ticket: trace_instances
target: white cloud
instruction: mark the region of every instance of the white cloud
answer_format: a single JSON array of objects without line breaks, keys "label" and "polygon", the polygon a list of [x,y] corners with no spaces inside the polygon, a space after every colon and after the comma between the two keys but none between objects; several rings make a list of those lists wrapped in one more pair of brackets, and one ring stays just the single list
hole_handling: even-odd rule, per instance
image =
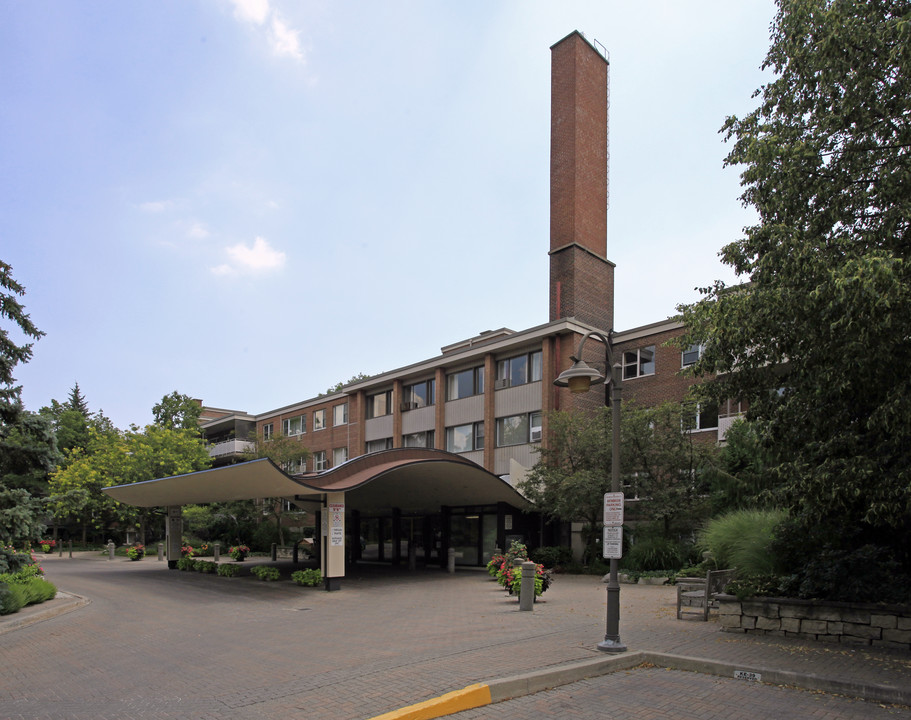
[{"label": "white cloud", "polygon": [[270,37],[270,41],[273,51],[276,55],[290,57],[298,61],[303,61],[303,53],[301,49],[298,37],[299,32],[288,27],[283,19],[273,13],[272,24],[272,32]]},{"label": "white cloud", "polygon": [[155,213],[160,213],[170,208],[173,204],[169,201],[150,201],[139,204],[139,209],[144,212]]},{"label": "white cloud", "polygon": [[234,8],[234,16],[238,21],[261,27],[265,26],[270,17],[272,22],[264,30],[268,42],[274,54],[278,56],[288,57],[300,62],[304,61],[304,54],[299,41],[299,31],[290,27],[279,13],[271,8],[268,0],[229,0]]},{"label": "white cloud", "polygon": [[280,269],[285,265],[286,256],[284,252],[273,249],[264,237],[256,237],[251,247],[241,243],[225,248],[230,261],[212,268],[212,273],[219,276],[231,275],[248,272],[257,273]]},{"label": "white cloud", "polygon": [[209,231],[204,223],[195,222],[187,229],[187,236],[194,239],[203,239],[209,236]]},{"label": "white cloud", "polygon": [[262,25],[265,21],[270,11],[269,4],[269,0],[231,0],[234,7],[234,13],[236,18],[243,22],[249,22],[258,25]]}]

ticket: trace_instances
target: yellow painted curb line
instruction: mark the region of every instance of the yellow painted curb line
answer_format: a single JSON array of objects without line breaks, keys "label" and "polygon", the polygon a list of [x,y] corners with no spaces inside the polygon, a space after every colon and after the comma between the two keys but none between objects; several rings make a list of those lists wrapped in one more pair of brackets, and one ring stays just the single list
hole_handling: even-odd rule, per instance
[{"label": "yellow painted curb line", "polygon": [[368,720],[429,720],[465,710],[491,704],[491,694],[488,684],[474,684],[463,689],[454,691],[435,698],[377,716]]}]

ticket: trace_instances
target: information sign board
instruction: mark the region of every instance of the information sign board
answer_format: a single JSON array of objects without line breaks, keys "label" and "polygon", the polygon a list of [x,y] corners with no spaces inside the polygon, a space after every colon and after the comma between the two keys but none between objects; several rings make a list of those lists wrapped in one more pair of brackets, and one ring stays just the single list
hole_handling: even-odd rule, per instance
[{"label": "information sign board", "polygon": [[602,545],[604,559],[620,559],[622,556],[622,544],[623,528],[620,526],[611,526],[605,525],[603,529],[603,540]]},{"label": "information sign board", "polygon": [[604,524],[610,526],[622,525],[624,512],[624,496],[622,492],[611,492],[604,494]]}]

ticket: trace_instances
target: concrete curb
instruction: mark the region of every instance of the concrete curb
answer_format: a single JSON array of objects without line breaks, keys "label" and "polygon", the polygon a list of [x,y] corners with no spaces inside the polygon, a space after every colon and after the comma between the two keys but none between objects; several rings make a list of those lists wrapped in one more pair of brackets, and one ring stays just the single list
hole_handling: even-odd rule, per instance
[{"label": "concrete curb", "polygon": [[[911,705],[911,687],[844,681],[813,674],[778,670],[756,666],[746,666],[700,658],[646,651],[636,651],[619,655],[598,657],[473,685],[402,709],[377,716],[370,720],[428,720],[445,716],[463,710],[516,698],[594,677],[648,665],[671,669],[787,686],[838,694],[876,702]],[[459,704],[465,700],[474,704]]]},{"label": "concrete curb", "polygon": [[89,599],[75,594],[57,590],[57,594],[54,599],[42,604],[30,606],[10,615],[0,617],[0,635],[73,611],[90,603]]}]

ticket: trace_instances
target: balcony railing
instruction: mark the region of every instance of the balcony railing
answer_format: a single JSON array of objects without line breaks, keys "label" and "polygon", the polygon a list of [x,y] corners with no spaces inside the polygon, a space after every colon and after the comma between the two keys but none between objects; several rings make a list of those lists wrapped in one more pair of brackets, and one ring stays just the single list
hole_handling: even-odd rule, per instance
[{"label": "balcony railing", "polygon": [[254,443],[249,441],[234,439],[209,445],[208,450],[210,457],[219,457],[236,454],[238,455],[242,454],[246,451],[253,449]]}]

